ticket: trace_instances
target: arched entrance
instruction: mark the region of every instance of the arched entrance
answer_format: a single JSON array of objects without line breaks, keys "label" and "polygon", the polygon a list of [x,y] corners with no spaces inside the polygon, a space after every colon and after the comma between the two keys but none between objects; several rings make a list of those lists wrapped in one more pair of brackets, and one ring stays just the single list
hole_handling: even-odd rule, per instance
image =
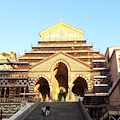
[{"label": "arched entrance", "polygon": [[39,93],[39,97],[42,97],[43,99],[43,101],[47,101],[49,99],[50,95],[50,90],[48,82],[45,78],[41,77],[40,77],[36,84],[34,88],[34,92]]},{"label": "arched entrance", "polygon": [[52,90],[53,101],[63,101],[61,100],[66,101],[66,97],[68,92],[68,71],[67,67],[64,63],[60,62],[56,65],[56,66],[54,70],[54,74],[53,85],[53,92]]},{"label": "arched entrance", "polygon": [[73,92],[75,96],[83,97],[86,91],[87,89],[88,91],[88,88],[87,83],[85,79],[79,76],[80,77],[77,77],[73,83],[72,92]]}]

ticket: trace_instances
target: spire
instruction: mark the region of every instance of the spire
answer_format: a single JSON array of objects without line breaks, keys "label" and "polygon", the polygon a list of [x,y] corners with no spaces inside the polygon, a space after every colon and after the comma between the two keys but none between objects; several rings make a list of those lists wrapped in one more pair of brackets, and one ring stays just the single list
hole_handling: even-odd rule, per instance
[{"label": "spire", "polygon": [[61,23],[63,20],[63,18],[61,18]]}]

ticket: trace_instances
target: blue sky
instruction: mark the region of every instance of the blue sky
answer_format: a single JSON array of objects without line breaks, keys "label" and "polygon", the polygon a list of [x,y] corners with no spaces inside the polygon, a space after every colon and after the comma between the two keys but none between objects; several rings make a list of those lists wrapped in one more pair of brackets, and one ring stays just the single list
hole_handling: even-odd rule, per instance
[{"label": "blue sky", "polygon": [[120,46],[120,36],[119,38],[120,32],[120,0],[58,0],[6,0],[0,0],[0,53],[4,52],[8,53],[10,49],[20,55],[24,55],[24,50],[30,51],[31,47],[31,44],[37,45],[37,41],[40,40],[39,33],[41,31],[52,26],[53,25],[60,22],[60,19],[63,18],[63,22],[69,24],[85,31],[84,39],[88,39],[88,44],[94,43],[93,44],[95,50],[96,50],[100,48],[101,53],[105,53],[107,47],[112,46]]}]

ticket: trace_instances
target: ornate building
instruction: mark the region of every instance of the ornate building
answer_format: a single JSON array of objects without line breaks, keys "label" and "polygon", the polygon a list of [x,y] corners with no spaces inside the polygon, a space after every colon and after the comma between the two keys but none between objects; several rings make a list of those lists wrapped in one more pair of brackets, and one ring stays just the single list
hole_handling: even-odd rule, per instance
[{"label": "ornate building", "polygon": [[[61,21],[61,22],[39,33],[42,41],[38,41],[38,46],[32,46],[32,50],[19,57],[17,62],[15,59],[13,61],[10,57],[5,57],[1,55],[0,66],[0,100],[3,104],[1,104],[1,108],[5,116],[10,116],[8,108],[16,112],[20,107],[18,104],[18,109],[12,106],[8,106],[7,108],[3,105],[5,102],[9,102],[18,103],[21,101],[35,101],[41,97],[45,101],[62,101],[60,100],[69,101],[76,101],[78,97],[84,98],[84,103],[90,114],[93,115],[93,108],[96,116],[99,112],[101,116],[102,107],[101,103],[106,105],[107,101],[108,93],[107,95],[108,87],[108,73],[106,67],[105,56],[98,51],[95,51],[92,44],[87,44],[87,40],[83,40],[84,31],[67,24]],[[99,104],[99,108],[97,107]]]}]

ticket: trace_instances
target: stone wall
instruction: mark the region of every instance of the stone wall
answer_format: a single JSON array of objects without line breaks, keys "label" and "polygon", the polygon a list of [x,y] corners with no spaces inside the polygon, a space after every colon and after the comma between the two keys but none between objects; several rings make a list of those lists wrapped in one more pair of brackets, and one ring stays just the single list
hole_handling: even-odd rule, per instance
[{"label": "stone wall", "polygon": [[11,102],[13,103],[9,102],[1,102],[0,105],[0,112],[2,109],[2,116],[7,118],[11,116],[17,112],[19,109],[20,111],[21,106],[21,102],[13,102],[15,103]]}]

